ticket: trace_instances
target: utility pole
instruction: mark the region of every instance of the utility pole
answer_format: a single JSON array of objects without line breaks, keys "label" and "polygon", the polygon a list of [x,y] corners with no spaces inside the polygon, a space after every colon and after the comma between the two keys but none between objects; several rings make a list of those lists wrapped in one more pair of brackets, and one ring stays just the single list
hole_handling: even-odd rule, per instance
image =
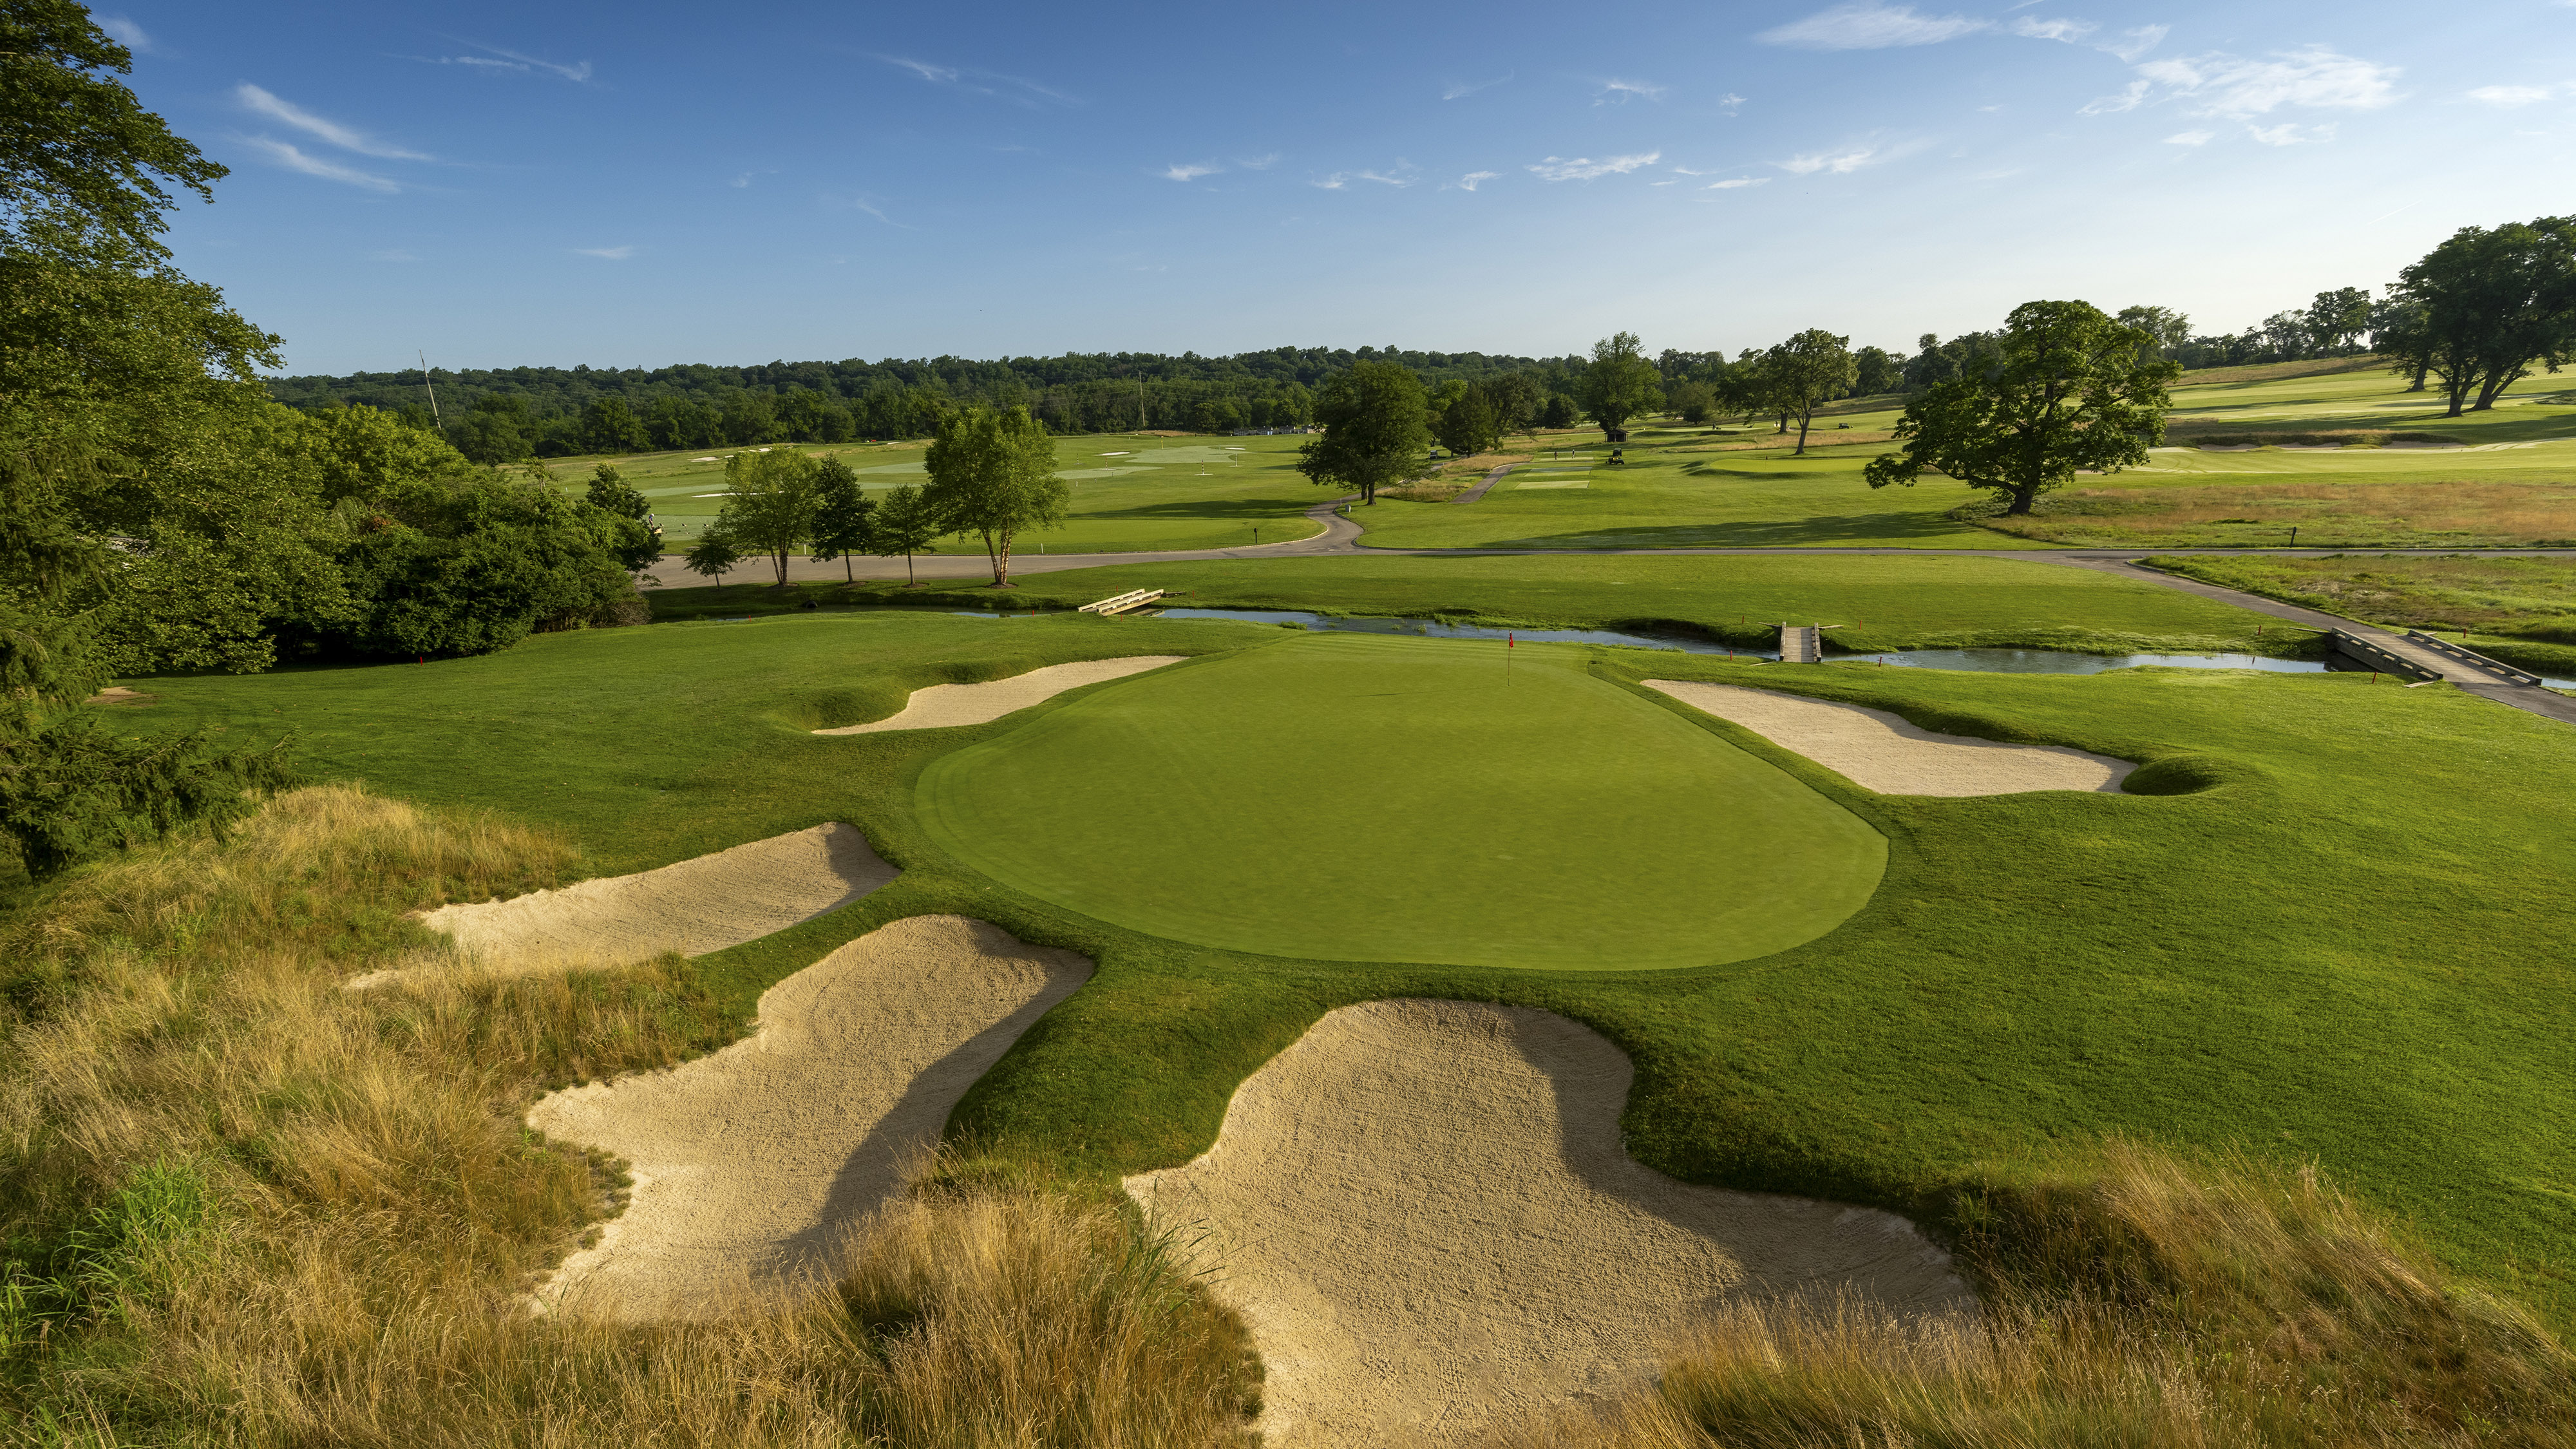
[{"label": "utility pole", "polygon": [[443,423],[440,418],[434,390],[426,364],[424,352],[415,352],[420,358],[424,379],[424,384],[433,413],[433,425],[443,431]]}]

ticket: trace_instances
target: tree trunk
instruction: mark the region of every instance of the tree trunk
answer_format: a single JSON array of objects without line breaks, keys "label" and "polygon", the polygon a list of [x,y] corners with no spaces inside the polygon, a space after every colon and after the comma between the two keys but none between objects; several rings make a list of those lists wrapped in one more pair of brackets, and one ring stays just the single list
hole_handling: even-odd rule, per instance
[{"label": "tree trunk", "polygon": [[1807,442],[1811,419],[1801,416],[1797,445],[1792,456],[1802,456]]},{"label": "tree trunk", "polygon": [[772,556],[776,575],[776,587],[783,588],[787,585],[788,559],[788,552],[782,548],[773,552]]},{"label": "tree trunk", "polygon": [[904,553],[907,563],[907,588],[918,588],[918,583],[914,567],[914,556],[909,550]]},{"label": "tree trunk", "polygon": [[994,588],[1015,588],[1008,578],[1011,549],[1011,536],[1006,533],[999,536],[998,540],[987,543],[994,559],[995,571]]},{"label": "tree trunk", "polygon": [[2412,385],[2406,391],[2413,392],[2423,392],[2426,388],[2426,381],[2429,368],[2429,364],[2419,364],[2414,369]]},{"label": "tree trunk", "polygon": [[851,555],[844,554],[845,570],[845,577],[850,584],[854,584],[854,566]]},{"label": "tree trunk", "polygon": [[2007,511],[2007,516],[2027,516],[2032,513],[2038,489],[2016,487],[2011,489],[2012,501]]}]

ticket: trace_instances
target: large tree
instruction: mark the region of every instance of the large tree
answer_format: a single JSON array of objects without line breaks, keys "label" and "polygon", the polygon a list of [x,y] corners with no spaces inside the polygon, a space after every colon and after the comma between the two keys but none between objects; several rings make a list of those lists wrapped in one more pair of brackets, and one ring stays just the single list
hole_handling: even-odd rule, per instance
[{"label": "large tree", "polygon": [[1576,398],[1586,415],[1607,432],[1621,429],[1627,420],[1661,406],[1660,374],[1654,362],[1644,356],[1639,337],[1624,331],[1594,343],[1591,362],[1583,370],[1577,382]]},{"label": "large tree", "polygon": [[1045,427],[1022,406],[999,411],[976,406],[943,417],[924,459],[929,481],[922,496],[940,514],[952,534],[977,536],[984,544],[993,569],[993,588],[1010,588],[1009,569],[1014,539],[1023,532],[1060,526],[1068,515],[1072,488],[1056,475],[1054,445]]},{"label": "large tree", "polygon": [[2062,486],[2080,471],[2110,473],[2145,462],[2148,448],[2160,441],[2169,401],[2167,386],[2180,367],[2156,354],[2156,338],[2144,329],[2124,326],[2085,302],[2024,303],[2007,318],[1995,364],[1934,385],[1909,404],[1894,433],[1903,446],[1868,463],[1864,474],[1871,488],[1911,484],[1929,470],[2005,497],[2010,515],[2027,515],[2039,495]]},{"label": "large tree", "polygon": [[1364,506],[1373,505],[1379,488],[1418,479],[1428,472],[1429,431],[1426,392],[1419,376],[1398,362],[1359,361],[1327,381],[1316,398],[1315,415],[1326,432],[1301,447],[1298,470],[1317,484],[1358,490]]},{"label": "large tree", "polygon": [[1527,431],[1536,424],[1547,401],[1547,391],[1537,378],[1526,372],[1513,372],[1482,380],[1477,386],[1494,416],[1499,435],[1506,436]]},{"label": "large tree", "polygon": [[766,556],[773,562],[776,586],[786,586],[790,555],[811,539],[817,514],[817,460],[786,448],[741,451],[728,458],[725,468],[728,486],[714,529],[745,551]]},{"label": "large tree", "polygon": [[1803,455],[1815,411],[1825,403],[1849,394],[1857,375],[1857,364],[1848,346],[1849,337],[1809,328],[1765,352],[1760,370],[1767,411],[1777,411],[1785,421],[1794,418],[1798,425],[1797,455]]},{"label": "large tree", "polygon": [[907,562],[907,588],[919,587],[913,561],[916,555],[935,551],[935,541],[947,529],[936,507],[925,499],[923,488],[906,483],[893,489],[873,517],[873,547],[879,558],[901,554]]},{"label": "large tree", "polygon": [[819,563],[838,558],[845,562],[845,581],[854,582],[854,570],[849,560],[871,550],[876,538],[871,516],[875,506],[866,497],[854,471],[836,457],[819,460],[815,476],[811,555]]},{"label": "large tree", "polygon": [[2422,334],[2415,342],[2424,367],[2444,382],[2450,416],[2491,408],[2499,395],[2538,366],[2554,372],[2576,351],[2576,215],[2485,228],[2465,227],[2402,272],[2394,290],[2399,299],[2420,303],[2425,309]]},{"label": "large tree", "polygon": [[30,872],[48,873],[92,852],[197,821],[219,826],[249,807],[249,795],[288,779],[275,749],[218,750],[203,731],[155,741],[112,736],[82,703],[116,670],[161,667],[257,669],[272,658],[265,618],[291,599],[319,611],[343,607],[311,459],[297,455],[301,422],[268,402],[255,373],[278,365],[277,342],[225,308],[219,294],[169,269],[160,240],[171,184],[203,194],[225,172],[174,135],[117,80],[132,58],[68,0],[15,0],[0,7],[0,346],[0,830]]}]

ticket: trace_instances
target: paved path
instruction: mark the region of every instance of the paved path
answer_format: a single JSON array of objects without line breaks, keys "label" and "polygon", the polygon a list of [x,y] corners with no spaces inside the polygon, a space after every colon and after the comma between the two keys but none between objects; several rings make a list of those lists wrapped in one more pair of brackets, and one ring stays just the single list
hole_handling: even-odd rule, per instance
[{"label": "paved path", "polygon": [[1503,478],[1519,464],[1505,464],[1493,468],[1480,483],[1458,495],[1452,502],[1460,504],[1478,502]]}]

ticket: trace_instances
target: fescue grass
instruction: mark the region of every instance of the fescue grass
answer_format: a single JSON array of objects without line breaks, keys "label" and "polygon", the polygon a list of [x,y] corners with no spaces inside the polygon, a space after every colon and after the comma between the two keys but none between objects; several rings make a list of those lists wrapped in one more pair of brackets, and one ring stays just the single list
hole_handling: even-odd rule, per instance
[{"label": "fescue grass", "polygon": [[1162,1239],[1100,1197],[972,1185],[897,1204],[851,1231],[831,1286],[715,1326],[634,1328],[530,1311],[523,1289],[621,1195],[614,1165],[537,1140],[520,1117],[541,1088],[672,1062],[727,1040],[742,1027],[676,958],[612,971],[498,981],[454,967],[356,993],[339,985],[352,971],[435,953],[390,910],[551,879],[567,862],[561,841],[520,827],[438,817],[343,786],[286,795],[228,844],[159,846],[74,876],[8,922],[15,1019],[0,1061],[0,1237],[0,1434],[26,1442],[265,1445],[949,1444],[1196,1446],[1219,1442],[1241,1424],[1255,1390],[1239,1328],[1207,1305]]},{"label": "fescue grass", "polygon": [[2133,1143],[2111,1142],[2083,1174],[1963,1193],[1951,1213],[1961,1260],[1981,1283],[1980,1314],[1902,1323],[1853,1301],[1746,1303],[1711,1315],[1676,1346],[1661,1383],[1595,1414],[1567,1418],[1505,1442],[1579,1449],[1896,1449],[1900,1446],[2269,1446],[2562,1445],[2576,1442],[2576,1362],[2547,1330],[2516,1306],[2451,1281],[2422,1250],[2319,1175],[2231,1156],[2187,1162]]},{"label": "fescue grass", "polygon": [[2423,547],[2495,548],[2576,546],[2576,483],[2445,481],[2441,482],[2222,484],[2193,487],[2077,487],[2049,496],[2034,514],[2020,518],[1986,515],[1983,525],[2003,533],[2073,545],[2124,547],[2280,547],[2290,544],[2326,548]]},{"label": "fescue grass", "polygon": [[[2563,727],[2442,687],[2402,689],[2365,676],[2135,670],[2088,677],[1971,675],[1848,664],[1752,667],[1701,656],[1602,649],[1587,657],[1599,679],[1702,678],[1793,689],[1893,709],[1931,728],[2058,744],[2147,761],[2131,795],[2043,794],[1956,800],[1871,796],[1734,728],[1658,704],[1839,802],[1890,839],[1888,875],[1868,905],[1823,938],[1757,961],[1676,971],[1590,973],[1289,960],[1158,939],[1041,901],[975,871],[930,840],[913,809],[920,774],[939,757],[1044,720],[1085,695],[972,729],[824,738],[806,730],[892,713],[910,687],[1124,653],[1211,653],[1301,640],[1287,630],[1166,620],[971,619],[885,612],[550,635],[507,654],[448,664],[151,681],[161,703],[122,712],[127,728],[295,726],[318,774],[365,778],[451,806],[497,806],[581,840],[586,871],[635,870],[835,818],[859,824],[904,877],[851,907],[689,966],[726,1011],[746,1011],[762,988],[888,919],[951,910],[1098,961],[1093,981],[1037,1024],[966,1099],[958,1121],[999,1154],[1086,1183],[1184,1162],[1213,1140],[1234,1086],[1332,1006],[1411,993],[1560,1010],[1603,1031],[1638,1061],[1627,1136],[1640,1159],[1688,1181],[1799,1193],[1922,1213],[1977,1163],[2044,1158],[2055,1141],[2113,1134],[2314,1159],[2365,1199],[2413,1219],[2446,1266],[2528,1299],[2557,1323],[2576,1319],[2576,1204],[2555,1189],[2576,1111],[2563,1060],[2576,1020],[2564,979],[2576,830],[2562,806],[2576,779]],[[1439,885],[1450,859],[1383,857],[1379,866]],[[1461,799],[1483,787],[1474,758],[1453,759]],[[1285,859],[1274,889],[1293,889],[1304,862]]]}]

